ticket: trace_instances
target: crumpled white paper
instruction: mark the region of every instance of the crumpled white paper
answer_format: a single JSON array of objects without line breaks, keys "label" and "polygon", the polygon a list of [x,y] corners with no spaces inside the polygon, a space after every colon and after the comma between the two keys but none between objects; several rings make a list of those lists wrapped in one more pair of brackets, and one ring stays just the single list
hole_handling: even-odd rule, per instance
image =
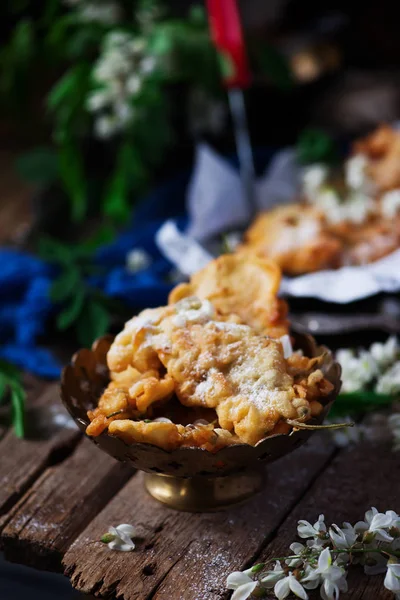
[{"label": "crumpled white paper", "polygon": [[[212,256],[208,249],[213,248],[213,241],[224,233],[236,229],[243,229],[248,226],[251,216],[243,195],[238,172],[210,148],[203,144],[198,147],[193,175],[188,190],[187,202],[190,224],[185,234],[181,233],[170,220],[158,232],[156,241],[161,251],[184,275],[190,275],[205,266]],[[390,255],[374,263],[363,266],[349,266],[336,270],[322,271],[292,278],[284,277],[281,286],[281,294],[288,296],[317,298],[326,301],[343,304],[362,299],[380,292],[393,292],[400,291],[400,249]],[[279,203],[292,201],[299,188],[300,180],[300,167],[296,161],[294,150],[289,148],[276,154],[265,174],[256,182],[255,199],[257,210],[265,210]]]}]

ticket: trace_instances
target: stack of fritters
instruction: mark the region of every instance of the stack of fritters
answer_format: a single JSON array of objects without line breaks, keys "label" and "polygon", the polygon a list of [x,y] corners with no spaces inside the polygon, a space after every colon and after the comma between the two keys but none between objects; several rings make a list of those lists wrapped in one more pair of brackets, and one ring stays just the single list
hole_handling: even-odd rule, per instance
[{"label": "stack of fritters", "polygon": [[294,419],[304,422],[321,412],[324,397],[333,389],[319,368],[323,357],[310,359],[292,351],[289,339],[286,304],[276,296],[280,280],[280,270],[268,261],[254,257],[229,255],[218,258],[193,277],[190,283],[178,286],[171,293],[168,306],[146,310],[126,323],[124,330],[116,336],[107,357],[111,380],[96,409],[89,412],[90,424],[87,429],[88,435],[95,436],[106,430],[128,442],[148,442],[168,450],[183,446],[198,446],[214,452],[225,445],[239,443],[255,444],[269,435],[288,432],[291,428],[287,421]]}]

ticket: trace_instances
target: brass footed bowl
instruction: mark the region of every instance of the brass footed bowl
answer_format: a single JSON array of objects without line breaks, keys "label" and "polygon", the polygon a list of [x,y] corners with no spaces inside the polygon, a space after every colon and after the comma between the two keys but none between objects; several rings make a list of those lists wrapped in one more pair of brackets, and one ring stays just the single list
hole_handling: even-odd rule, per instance
[{"label": "brass footed bowl", "polygon": [[[243,444],[228,446],[214,453],[201,448],[182,447],[170,452],[148,443],[127,444],[121,439],[110,435],[105,431],[100,436],[88,438],[97,446],[118,460],[130,462],[135,468],[146,472],[145,481],[146,488],[153,497],[175,508],[194,512],[216,510],[245,501],[261,489],[264,481],[264,466],[301,446],[311,436],[312,430],[295,430],[290,434],[277,434],[263,439],[254,446]],[[87,411],[96,407],[98,400],[109,381],[109,373],[106,360],[107,353],[114,338],[108,335],[95,340],[91,349],[81,349],[72,357],[71,364],[64,368],[61,381],[61,399],[80,429],[84,432],[89,422]],[[308,357],[324,354],[323,372],[325,376],[335,387],[330,395],[324,398],[324,408],[319,416],[306,423],[320,426],[329,411],[340,389],[341,368],[326,347],[318,346],[311,336],[292,332],[296,349],[302,349]]]}]

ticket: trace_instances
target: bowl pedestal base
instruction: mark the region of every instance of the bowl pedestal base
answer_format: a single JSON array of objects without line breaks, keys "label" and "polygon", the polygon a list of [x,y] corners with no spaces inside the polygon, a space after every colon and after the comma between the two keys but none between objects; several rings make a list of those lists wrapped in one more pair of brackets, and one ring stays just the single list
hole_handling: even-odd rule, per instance
[{"label": "bowl pedestal base", "polygon": [[182,478],[153,473],[145,473],[144,480],[146,489],[152,497],[174,509],[189,512],[210,512],[227,509],[231,507],[245,502],[261,490],[265,481],[265,470],[260,470],[247,471],[223,477],[204,477]]}]

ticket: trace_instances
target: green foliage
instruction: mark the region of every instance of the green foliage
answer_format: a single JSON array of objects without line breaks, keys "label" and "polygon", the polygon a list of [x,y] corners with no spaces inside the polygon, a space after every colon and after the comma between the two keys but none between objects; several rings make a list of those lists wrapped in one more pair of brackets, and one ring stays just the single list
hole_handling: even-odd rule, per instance
[{"label": "green foliage", "polygon": [[111,301],[100,292],[87,284],[87,277],[95,271],[92,258],[93,252],[99,242],[109,240],[112,233],[107,227],[97,231],[93,238],[82,244],[68,246],[50,238],[41,238],[38,250],[42,258],[48,262],[55,264],[59,267],[59,275],[53,282],[50,293],[51,299],[59,305],[59,311],[56,317],[56,326],[59,331],[73,330],[80,344],[87,347],[98,337],[105,334],[108,328],[110,320],[110,311],[113,307]]},{"label": "green foliage", "polygon": [[15,166],[18,175],[23,179],[31,183],[43,185],[54,183],[58,176],[58,164],[57,155],[53,149],[45,147],[39,147],[18,157]]},{"label": "green foliage", "polygon": [[[44,185],[57,181],[65,191],[69,200],[71,220],[76,223],[82,222],[88,211],[88,190],[93,184],[105,191],[98,205],[103,214],[117,224],[127,219],[134,200],[144,189],[156,167],[162,160],[174,140],[169,90],[178,83],[183,89],[195,86],[216,97],[224,97],[221,81],[221,59],[224,72],[232,70],[232,62],[225,57],[218,57],[210,38],[208,22],[203,6],[192,6],[184,18],[168,16],[167,4],[157,0],[116,0],[121,11],[121,23],[115,24],[82,18],[79,5],[69,7],[60,0],[43,0],[40,7],[31,0],[12,0],[13,12],[19,19],[12,35],[0,51],[0,64],[3,68],[0,80],[0,90],[10,95],[11,90],[21,97],[21,83],[27,84],[30,71],[34,82],[37,78],[33,66],[40,63],[40,73],[45,72],[61,74],[47,96],[46,105],[52,127],[53,149],[39,148],[22,157],[17,165],[20,175],[32,183]],[[160,67],[142,77],[140,91],[127,100],[137,118],[116,130],[109,147],[113,149],[114,164],[108,173],[88,173],[83,149],[85,140],[93,135],[94,119],[99,118],[99,112],[94,118],[87,106],[88,98],[98,85],[94,78],[94,69],[96,62],[102,54],[108,34],[115,31],[126,31],[136,41],[142,41],[147,55],[156,58]],[[261,46],[249,50],[252,67],[267,73],[270,80],[286,90],[290,84],[290,74],[284,59],[269,46]],[[187,101],[183,90],[182,103]]]},{"label": "green foliage", "polygon": [[12,422],[16,436],[20,438],[24,437],[24,410],[26,395],[22,384],[19,370],[15,367],[0,359],[0,404],[4,402],[9,398],[11,402],[11,412]]},{"label": "green foliage", "polygon": [[336,417],[337,416],[350,415],[355,416],[381,408],[389,406],[394,403],[394,396],[388,395],[378,394],[372,391],[359,391],[361,392],[341,393],[336,399],[330,412],[330,416]]},{"label": "green foliage", "polygon": [[331,163],[336,161],[339,153],[334,142],[330,136],[322,130],[309,128],[303,131],[297,142],[296,149],[298,159],[301,163],[306,164],[317,162]]},{"label": "green foliage", "polygon": [[21,19],[16,25],[7,45],[3,46],[0,50],[0,92],[3,99],[7,101],[12,108],[15,102],[20,106],[25,95],[28,81],[28,70],[31,63],[35,45],[35,33],[33,24],[30,19]]},{"label": "green foliage", "polygon": [[59,173],[61,182],[70,199],[71,207],[71,217],[74,222],[82,222],[86,214],[88,198],[85,171],[84,173],[83,159],[78,146],[72,138],[68,138],[63,140],[59,147],[58,157],[59,161]]}]

